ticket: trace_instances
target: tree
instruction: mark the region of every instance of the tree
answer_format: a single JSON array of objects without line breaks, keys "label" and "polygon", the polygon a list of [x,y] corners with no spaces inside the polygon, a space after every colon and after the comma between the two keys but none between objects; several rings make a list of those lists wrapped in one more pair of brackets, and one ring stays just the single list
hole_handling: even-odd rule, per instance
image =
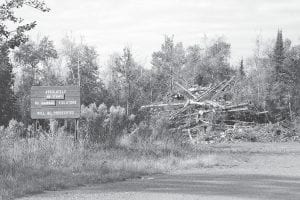
[{"label": "tree", "polygon": [[165,41],[161,46],[160,50],[152,54],[152,64],[154,71],[154,85],[156,92],[156,96],[160,98],[164,96],[168,93],[172,93],[174,85],[174,78],[182,78],[181,73],[182,68],[185,62],[185,50],[183,47],[182,43],[178,43],[175,45],[172,37],[165,36]]},{"label": "tree", "polygon": [[[26,32],[32,29],[36,26],[36,22],[27,23],[23,23],[23,19],[16,16],[15,13],[15,9],[19,9],[23,7],[24,6],[29,6],[39,10],[43,12],[48,12],[50,9],[46,7],[45,3],[43,1],[35,0],[9,0],[4,3],[0,5],[0,41],[2,48],[12,49],[20,45],[28,40],[28,37],[26,36]],[[16,24],[16,25],[15,29],[11,30],[7,24],[10,24],[8,23],[12,23]]]},{"label": "tree", "polygon": [[149,72],[146,70],[134,60],[130,48],[124,48],[122,56],[116,54],[113,58],[113,62],[110,66],[112,75],[112,78],[109,84],[110,92],[115,95],[114,98],[118,100],[116,103],[125,107],[126,107],[126,114],[128,115],[132,114],[136,114],[142,104],[150,103],[151,95],[150,80],[151,76]]},{"label": "tree", "polygon": [[295,67],[297,64],[297,54],[295,48],[291,47],[291,41],[288,39],[283,40],[282,32],[280,29],[277,33],[277,37],[274,45],[271,51],[269,49],[268,57],[260,58],[258,64],[259,62],[259,67],[256,68],[256,72],[251,75],[253,78],[252,88],[259,86],[263,87],[258,87],[257,94],[262,97],[260,102],[264,102],[264,107],[268,110],[274,121],[276,121],[291,118],[293,113],[296,109],[296,101],[295,88],[297,84],[295,80],[295,76],[297,76],[297,71]]},{"label": "tree", "polygon": [[243,59],[241,59],[239,71],[240,76],[243,77],[245,76],[244,66],[244,62]]},{"label": "tree", "polygon": [[12,71],[12,66],[9,60],[8,53],[8,49],[4,48],[0,48],[0,67],[1,65],[0,72],[0,121],[0,125],[7,125],[9,121],[9,120],[13,118],[15,113],[15,96],[12,89],[13,85],[13,79],[14,77]]},{"label": "tree", "polygon": [[230,50],[231,46],[229,43],[225,42],[223,38],[219,38],[211,44],[206,50],[205,52],[204,65],[208,67],[207,72],[210,73],[211,78],[210,82],[212,83],[217,81],[221,81],[225,79],[227,79],[232,75],[234,70],[230,67],[229,59],[230,57]]},{"label": "tree", "polygon": [[13,106],[15,103],[15,98],[12,90],[13,82],[12,66],[10,62],[9,57],[10,50],[26,42],[28,39],[26,35],[26,32],[32,29],[36,26],[36,22],[33,22],[26,24],[23,23],[23,19],[16,16],[14,11],[24,6],[29,6],[44,12],[49,11],[44,2],[36,0],[7,0],[4,4],[0,4],[0,45],[1,69],[0,76],[1,84],[0,91],[1,97],[0,102],[1,106],[0,113],[0,125],[7,125],[7,123],[13,115],[14,111]]},{"label": "tree", "polygon": [[277,116],[275,120],[281,120],[287,118],[289,113],[288,108],[288,103],[290,94],[289,93],[290,79],[288,71],[285,65],[285,53],[282,34],[282,32],[280,29],[277,34],[276,42],[274,48],[272,58],[272,66],[273,64],[272,74],[269,83],[269,87],[268,89],[269,93],[267,97],[267,104],[268,108],[273,116]]},{"label": "tree", "polygon": [[20,73],[21,75],[19,82],[16,82],[17,90],[16,97],[17,95],[17,102],[19,109],[19,116],[22,121],[27,125],[30,121],[30,92],[31,86],[36,85],[55,85],[60,84],[61,80],[56,76],[54,71],[52,68],[51,60],[57,59],[58,55],[52,41],[45,37],[38,42],[35,42],[30,40],[24,44],[21,45],[18,49],[14,51],[14,56],[15,64],[17,68],[21,69]]},{"label": "tree", "polygon": [[48,37],[43,37],[40,41],[36,42],[30,40],[26,43],[20,46],[14,53],[14,59],[24,73],[22,74],[26,76],[26,79],[30,79],[30,85],[53,85],[54,82],[59,81],[53,77],[53,73],[52,65],[51,61],[58,58],[58,55],[53,43],[53,41],[49,40]]},{"label": "tree", "polygon": [[285,58],[284,53],[283,39],[282,35],[282,31],[280,30],[278,30],[276,42],[273,55],[274,66],[275,70],[274,72],[275,79],[277,82],[280,78],[282,72],[283,74],[283,63]]},{"label": "tree", "polygon": [[[99,79],[99,66],[97,61],[98,55],[94,47],[83,44],[78,45],[69,38],[68,37],[63,40],[63,56],[66,62],[66,65],[69,70],[67,80],[68,85],[80,85],[81,89],[81,103],[87,106],[92,103],[97,103],[98,106],[100,104],[106,101],[107,91],[105,90],[103,82]],[[77,72],[79,68],[79,73]]]},{"label": "tree", "polygon": [[109,97],[111,105],[107,105],[109,106],[114,105],[121,105],[122,100],[121,97],[122,89],[122,85],[120,82],[119,75],[116,69],[116,60],[119,59],[120,55],[116,53],[112,55],[110,55],[110,58],[108,62],[108,67],[109,73],[108,71],[109,76],[108,85],[107,87],[109,92]]},{"label": "tree", "polygon": [[300,100],[299,102],[300,96],[300,45],[296,45],[298,46],[293,46],[290,50],[286,51],[286,54],[285,65],[290,76],[289,77],[288,97],[289,105],[288,105],[290,112],[292,112],[297,115],[299,115],[300,113]]},{"label": "tree", "polygon": [[230,44],[224,41],[223,38],[219,38],[213,42],[201,49],[199,45],[193,45],[187,48],[186,62],[184,68],[185,79],[196,84],[201,85],[206,85],[224,80],[226,79],[234,73],[234,70],[230,66],[229,60],[230,54]]},{"label": "tree", "polygon": [[186,58],[186,62],[184,67],[183,69],[184,79],[188,81],[191,84],[195,84],[202,85],[203,83],[203,74],[201,73],[200,72],[199,66],[201,65],[201,60],[202,62],[203,55],[201,55],[201,51],[204,50],[198,45],[194,45],[187,48]]},{"label": "tree", "polygon": [[131,111],[131,107],[132,101],[131,103],[130,99],[132,96],[132,80],[136,78],[135,75],[134,67],[136,67],[136,65],[133,60],[131,52],[129,48],[124,48],[122,57],[119,57],[115,59],[115,71],[122,75],[122,76],[124,79],[124,87],[126,103],[126,115],[130,115]]}]

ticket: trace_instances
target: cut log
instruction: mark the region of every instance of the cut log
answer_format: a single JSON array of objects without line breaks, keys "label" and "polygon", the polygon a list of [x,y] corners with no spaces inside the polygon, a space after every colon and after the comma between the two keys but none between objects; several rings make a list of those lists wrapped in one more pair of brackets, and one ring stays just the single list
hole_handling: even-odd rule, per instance
[{"label": "cut log", "polygon": [[249,109],[247,108],[238,108],[234,109],[226,110],[221,111],[224,113],[225,111],[225,113],[228,112],[238,112],[245,111],[249,111]]},{"label": "cut log", "polygon": [[236,108],[244,108],[242,107],[247,108],[248,108],[249,104],[247,103],[243,103],[241,104],[229,106],[227,106],[223,109],[226,110],[228,110]]},{"label": "cut log", "polygon": [[216,92],[211,99],[212,100],[214,100],[218,98],[224,93],[226,88],[232,84],[235,79],[235,76],[234,76],[223,85],[225,86],[220,87],[222,88],[217,91]]},{"label": "cut log", "polygon": [[175,81],[174,83],[188,94],[194,99],[198,98],[194,95],[187,89],[177,82]]},{"label": "cut log", "polygon": [[184,103],[171,103],[167,104],[154,104],[141,106],[140,110],[141,109],[153,108],[162,107],[174,107],[172,106],[176,107],[180,106],[182,107],[186,104]]},{"label": "cut log", "polygon": [[223,81],[217,85],[213,87],[212,87],[207,91],[199,95],[199,98],[198,96],[197,101],[199,101],[203,100],[208,99],[209,95],[211,95],[211,93],[215,91],[224,84],[226,83],[226,79],[225,81]]}]

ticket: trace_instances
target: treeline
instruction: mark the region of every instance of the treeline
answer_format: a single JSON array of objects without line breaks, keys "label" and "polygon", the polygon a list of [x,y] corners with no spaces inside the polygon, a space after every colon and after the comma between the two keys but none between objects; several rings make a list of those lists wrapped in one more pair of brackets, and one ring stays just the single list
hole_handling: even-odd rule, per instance
[{"label": "treeline", "polygon": [[130,48],[124,48],[122,55],[116,54],[112,55],[108,62],[108,66],[101,67],[107,69],[104,77],[99,74],[100,66],[98,62],[98,54],[94,47],[82,43],[78,44],[68,37],[62,40],[62,49],[55,49],[53,42],[49,38],[45,37],[37,41],[30,40],[11,51],[11,60],[7,57],[11,69],[10,76],[3,76],[3,80],[11,81],[11,87],[5,88],[11,92],[11,98],[6,98],[1,102],[7,102],[8,105],[12,105],[11,111],[7,110],[7,114],[11,117],[5,117],[1,123],[6,124],[11,118],[15,118],[21,121],[27,125],[31,123],[30,116],[30,88],[34,85],[78,85],[80,80],[81,90],[81,101],[83,105],[87,106],[94,102],[97,106],[103,103],[109,107],[113,105],[124,107],[128,116],[132,114],[137,115],[141,105],[149,104],[153,102],[160,101],[176,92],[174,81],[184,80],[184,83],[197,84],[205,85],[225,79],[234,74],[234,70],[230,66],[229,61],[230,49],[230,45],[221,39],[219,39],[206,49],[204,54],[198,45],[192,46],[185,49],[181,43],[175,43],[172,37],[166,36],[160,50],[153,53],[152,60],[152,69],[147,69],[135,61]]},{"label": "treeline", "polygon": [[[106,66],[100,66],[98,53],[94,47],[84,43],[77,43],[69,37],[63,38],[61,50],[56,48],[50,38],[44,37],[37,41],[27,38],[26,32],[34,28],[35,24],[24,24],[15,17],[13,10],[28,4],[42,11],[48,11],[44,4],[34,1],[11,0],[1,6],[1,12],[5,14],[0,18],[0,43],[1,47],[0,58],[1,65],[0,74],[0,125],[7,125],[10,119],[14,118],[23,122],[26,126],[32,123],[30,116],[30,88],[34,85],[76,85],[80,83],[82,104],[88,106],[93,103],[97,105],[105,104],[107,107],[120,106],[125,109],[125,115],[137,124],[147,116],[139,111],[140,106],[164,100],[180,90],[175,86],[175,81],[185,86],[198,85],[205,86],[216,83],[234,76],[239,78],[227,99],[236,103],[250,100],[260,111],[269,111],[271,121],[286,119],[292,119],[299,114],[300,102],[300,45],[292,46],[290,39],[283,39],[282,30],[278,31],[275,43],[270,47],[258,40],[253,56],[242,60],[239,66],[231,66],[230,61],[230,52],[231,45],[221,37],[206,43],[184,47],[182,43],[174,41],[174,37],[166,36],[160,48],[152,54],[151,68],[146,68],[135,61],[130,48],[125,47],[121,54],[115,54],[111,56]],[[5,24],[8,20],[17,24],[16,32],[9,31]],[[105,77],[99,73],[105,69]]]}]

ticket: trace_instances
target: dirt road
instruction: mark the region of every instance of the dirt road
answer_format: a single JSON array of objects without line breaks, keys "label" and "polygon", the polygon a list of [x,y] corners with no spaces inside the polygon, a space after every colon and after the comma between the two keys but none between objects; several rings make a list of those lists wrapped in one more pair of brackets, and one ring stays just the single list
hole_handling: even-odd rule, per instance
[{"label": "dirt road", "polygon": [[237,166],[219,166],[212,168],[197,169],[182,171],[178,171],[171,174],[163,175],[159,175],[121,182],[104,184],[95,186],[85,187],[64,191],[49,192],[29,197],[22,198],[22,200],[84,200],[88,199],[111,200],[138,200],[142,199],[167,200],[175,200],[179,199],[190,200],[230,200],[245,199],[296,200],[300,200],[300,143],[292,146],[285,146],[283,145],[276,147],[276,151],[250,153],[248,158]]}]

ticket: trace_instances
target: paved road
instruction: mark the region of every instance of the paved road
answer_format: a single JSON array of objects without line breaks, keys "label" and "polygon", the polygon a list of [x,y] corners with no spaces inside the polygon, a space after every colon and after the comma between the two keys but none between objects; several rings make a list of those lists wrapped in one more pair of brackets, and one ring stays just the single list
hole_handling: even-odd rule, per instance
[{"label": "paved road", "polygon": [[179,171],[172,174],[155,176],[115,183],[111,183],[88,187],[84,187],[66,191],[48,192],[35,196],[22,198],[22,200],[85,200],[89,199],[106,200],[139,200],[143,199],[148,200],[206,200],[248,200],[254,200],[258,199],[263,200],[300,200],[300,153],[284,155],[255,155],[249,160],[237,166],[229,167],[222,167],[190,170],[186,171]]}]

